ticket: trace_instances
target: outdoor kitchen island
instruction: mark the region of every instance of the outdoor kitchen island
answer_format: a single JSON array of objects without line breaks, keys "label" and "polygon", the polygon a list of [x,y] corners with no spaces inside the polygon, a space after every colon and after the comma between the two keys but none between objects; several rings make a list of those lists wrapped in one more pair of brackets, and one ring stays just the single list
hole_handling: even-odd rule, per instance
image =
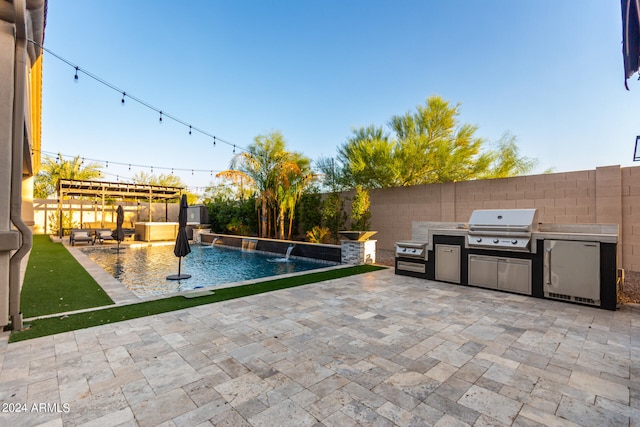
[{"label": "outdoor kitchen island", "polygon": [[395,272],[398,274],[461,285],[468,285],[581,304],[612,310],[617,308],[618,271],[617,258],[618,224],[546,224],[537,222],[537,213],[535,209],[508,209],[504,210],[475,210],[467,224],[435,222],[412,222],[412,240],[396,242]]}]

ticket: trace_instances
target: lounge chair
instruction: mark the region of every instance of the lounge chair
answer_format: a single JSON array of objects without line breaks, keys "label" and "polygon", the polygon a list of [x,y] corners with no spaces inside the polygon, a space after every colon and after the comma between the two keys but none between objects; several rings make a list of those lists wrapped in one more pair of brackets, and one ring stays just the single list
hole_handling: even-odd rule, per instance
[{"label": "lounge chair", "polygon": [[94,243],[94,239],[91,235],[90,231],[81,229],[71,229],[70,240],[71,246],[74,246],[76,242]]},{"label": "lounge chair", "polygon": [[109,229],[96,229],[95,232],[94,245],[95,241],[99,241],[102,245],[103,244],[105,240],[116,240],[113,235],[113,232]]}]

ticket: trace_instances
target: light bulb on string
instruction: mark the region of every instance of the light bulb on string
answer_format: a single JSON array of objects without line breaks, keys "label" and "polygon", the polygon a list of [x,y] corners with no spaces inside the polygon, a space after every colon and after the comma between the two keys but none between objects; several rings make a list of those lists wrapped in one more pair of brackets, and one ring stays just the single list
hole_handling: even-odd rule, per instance
[{"label": "light bulb on string", "polygon": [[174,170],[172,167],[171,172],[172,176],[174,174]]},{"label": "light bulb on string", "polygon": [[105,162],[106,166],[104,167],[108,168],[109,164],[109,162],[107,161]]},{"label": "light bulb on string", "polygon": [[192,170],[191,169],[192,177],[194,175],[194,171]]},{"label": "light bulb on string", "polygon": [[131,164],[128,165],[128,170],[131,171]]},{"label": "light bulb on string", "polygon": [[[126,104],[125,96],[129,96],[131,99],[148,108],[159,113],[159,123],[162,125],[164,112],[146,102],[130,95],[113,85],[99,77],[84,70],[82,70],[85,74],[85,76],[89,77],[102,84],[110,88],[115,90],[121,94],[121,106]],[[74,81],[79,82],[79,74],[81,70],[79,66],[72,65],[72,62],[66,60],[55,53],[41,46],[43,51],[70,65],[74,70]],[[189,126],[189,135],[193,135],[193,125],[187,125],[187,123],[170,115],[170,118],[186,126]],[[199,132],[211,137],[213,137],[213,145],[215,148],[217,141],[217,137],[213,136],[210,134],[199,129],[195,129]],[[224,140],[221,141],[228,145],[233,145],[233,153],[236,154],[236,149],[238,148],[242,151],[244,151],[243,147],[237,147],[236,145]],[[30,41],[32,43],[37,45],[37,43]]]}]

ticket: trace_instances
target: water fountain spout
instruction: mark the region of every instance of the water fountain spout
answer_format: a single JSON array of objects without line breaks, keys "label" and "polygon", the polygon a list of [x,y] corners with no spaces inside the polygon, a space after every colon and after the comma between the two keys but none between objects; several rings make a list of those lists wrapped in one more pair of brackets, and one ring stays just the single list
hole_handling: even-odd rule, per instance
[{"label": "water fountain spout", "polygon": [[288,247],[286,252],[285,259],[288,260],[293,249],[294,249],[295,245],[293,244]]},{"label": "water fountain spout", "polygon": [[212,241],[211,246],[215,246],[216,243],[219,238],[220,237],[214,237],[214,239]]}]

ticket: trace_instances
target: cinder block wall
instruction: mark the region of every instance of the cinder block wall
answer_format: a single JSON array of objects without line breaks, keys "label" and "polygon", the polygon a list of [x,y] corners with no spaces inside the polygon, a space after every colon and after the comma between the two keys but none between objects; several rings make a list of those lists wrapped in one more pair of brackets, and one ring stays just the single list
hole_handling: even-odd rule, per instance
[{"label": "cinder block wall", "polygon": [[623,167],[617,166],[600,167],[592,170],[525,176],[511,178],[450,183],[374,190],[370,192],[372,218],[372,230],[377,230],[378,249],[393,250],[395,241],[411,239],[411,221],[435,221],[467,223],[472,211],[476,209],[521,208],[537,208],[539,222],[568,224],[591,223],[613,223],[619,225],[618,264],[629,271],[640,271],[640,167]]}]

